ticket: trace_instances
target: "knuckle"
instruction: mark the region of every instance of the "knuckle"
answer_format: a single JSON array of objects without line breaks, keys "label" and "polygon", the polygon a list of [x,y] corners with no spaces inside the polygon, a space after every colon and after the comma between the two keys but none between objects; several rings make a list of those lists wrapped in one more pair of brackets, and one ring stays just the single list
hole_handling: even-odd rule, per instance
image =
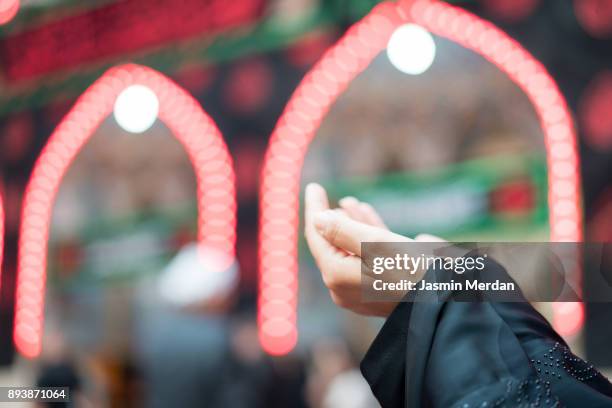
[{"label": "knuckle", "polygon": [[337,286],[337,281],[336,274],[331,270],[328,268],[326,268],[322,270],[322,278],[324,283],[327,288],[331,290],[336,288]]},{"label": "knuckle", "polygon": [[331,243],[336,242],[340,232],[340,224],[336,218],[333,218],[330,222],[326,230],[326,234],[327,238]]},{"label": "knuckle", "polygon": [[329,274],[327,277],[325,284],[328,289],[333,291],[339,289],[339,286],[337,277],[333,274]]},{"label": "knuckle", "polygon": [[329,289],[331,284],[331,280],[329,274],[324,271],[322,271],[322,278],[323,282],[328,289]]},{"label": "knuckle", "polygon": [[335,262],[331,261],[326,265],[326,267],[321,269],[324,285],[329,289],[336,288],[337,284],[337,275],[335,266]]},{"label": "knuckle", "polygon": [[340,307],[345,308],[348,306],[346,301],[343,298],[332,291],[330,291],[330,293],[333,303]]}]

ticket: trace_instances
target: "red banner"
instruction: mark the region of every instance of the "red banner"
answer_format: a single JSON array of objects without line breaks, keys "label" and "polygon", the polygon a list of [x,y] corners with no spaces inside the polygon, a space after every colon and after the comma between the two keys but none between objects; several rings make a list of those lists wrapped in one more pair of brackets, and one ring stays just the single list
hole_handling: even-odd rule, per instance
[{"label": "red banner", "polygon": [[0,56],[2,69],[7,79],[12,81],[27,79],[60,70],[72,68],[81,64],[158,46],[177,41],[205,35],[211,35],[254,22],[263,14],[265,0],[124,0],[80,14],[71,16],[17,33],[0,40]]}]

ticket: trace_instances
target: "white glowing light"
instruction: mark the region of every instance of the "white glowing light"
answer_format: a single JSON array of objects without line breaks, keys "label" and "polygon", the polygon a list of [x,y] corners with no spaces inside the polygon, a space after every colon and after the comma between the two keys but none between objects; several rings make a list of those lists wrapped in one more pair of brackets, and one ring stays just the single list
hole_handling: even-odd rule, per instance
[{"label": "white glowing light", "polygon": [[228,259],[227,255],[213,248],[202,246],[195,243],[191,243],[183,247],[176,256],[167,266],[161,274],[158,281],[159,292],[164,300],[170,304],[181,307],[205,303],[209,301],[230,295],[238,282],[239,270],[236,262],[232,259]]},{"label": "white glowing light", "polygon": [[157,119],[159,108],[159,100],[153,91],[149,88],[143,85],[131,85],[122,91],[117,98],[114,105],[114,117],[120,127],[129,132],[134,133],[141,133],[149,129]]},{"label": "white glowing light", "polygon": [[420,26],[415,24],[406,24],[397,28],[390,37],[387,47],[387,56],[393,65],[402,72],[413,75],[418,75],[424,73],[432,64],[434,60],[436,51],[436,46],[432,35],[426,30]]}]

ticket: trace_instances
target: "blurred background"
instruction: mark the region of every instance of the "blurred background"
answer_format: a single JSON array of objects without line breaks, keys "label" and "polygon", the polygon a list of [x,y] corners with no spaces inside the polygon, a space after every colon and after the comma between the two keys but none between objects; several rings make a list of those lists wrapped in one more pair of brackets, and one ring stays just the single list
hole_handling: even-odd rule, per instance
[{"label": "blurred background", "polygon": [[[0,385],[69,385],[77,406],[338,407],[377,407],[357,365],[383,322],[342,312],[332,303],[304,243],[299,246],[299,341],[295,351],[284,357],[269,357],[259,348],[256,325],[259,174],[269,136],[294,88],[327,48],[378,2],[373,0],[93,0],[1,0],[0,11],[0,185],[6,221],[0,299]],[[400,71],[386,52],[381,53],[336,102],[318,130],[303,167],[303,183],[316,180],[328,188],[333,201],[350,194],[375,205],[391,229],[408,236],[427,231],[451,240],[542,241],[548,240],[547,173],[543,135],[533,107],[517,86],[482,57],[436,36],[431,43],[425,41],[424,61],[412,74]],[[222,278],[212,274],[206,284],[219,289],[186,299],[182,290],[159,290],[170,279],[188,280],[197,230],[196,179],[189,157],[169,129],[158,120],[138,134],[110,114],[68,169],[56,198],[49,240],[43,352],[37,360],[26,360],[17,354],[12,340],[18,236],[22,198],[34,164],[51,133],[81,93],[109,67],[134,61],[162,72],[194,96],[219,127],[231,153],[236,173],[238,210],[236,261]],[[572,111],[579,133],[586,241],[610,242],[612,235],[612,0],[476,0],[451,2],[496,23],[541,61],[557,82]],[[578,352],[604,371],[612,369],[610,304],[587,304],[585,317],[564,334]],[[548,316],[550,304],[537,306]]]}]

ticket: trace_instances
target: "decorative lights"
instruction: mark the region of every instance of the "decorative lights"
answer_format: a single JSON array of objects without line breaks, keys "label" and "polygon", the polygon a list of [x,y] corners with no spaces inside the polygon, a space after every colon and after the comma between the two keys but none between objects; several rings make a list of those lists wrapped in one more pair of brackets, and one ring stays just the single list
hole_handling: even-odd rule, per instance
[{"label": "decorative lights", "polygon": [[[553,79],[542,65],[518,43],[494,25],[460,8],[435,0],[405,0],[397,3],[384,2],[378,5],[365,17],[350,28],[342,38],[324,54],[322,58],[305,77],[289,101],[273,132],[263,168],[260,200],[259,299],[258,325],[261,345],[269,354],[282,355],[292,351],[297,341],[296,313],[298,290],[297,276],[298,270],[297,252],[299,217],[299,199],[301,168],[309,145],[326,113],[337,98],[386,46],[393,32],[403,24],[417,24],[435,34],[449,39],[479,54],[496,66],[524,91],[535,108],[543,130],[547,155],[549,193],[550,241],[582,241],[582,227],[579,161],[575,131],[567,104]],[[573,333],[581,325],[583,312],[581,303],[556,304],[553,321],[570,316],[579,324],[555,326],[565,335]]]},{"label": "decorative lights", "polygon": [[[54,199],[64,174],[80,150],[93,134],[104,119],[111,114],[118,96],[125,90],[133,86],[146,87],[157,96],[159,103],[159,119],[164,122],[185,148],[195,170],[197,182],[198,218],[198,241],[204,247],[213,248],[227,255],[228,262],[233,262],[235,255],[235,226],[236,222],[235,181],[231,158],[220,132],[213,121],[202,109],[198,102],[184,90],[162,74],[146,67],[130,64],[112,68],[86,90],[51,135],[35,165],[24,197],[19,246],[15,312],[14,341],[20,353],[31,358],[38,356],[41,350],[44,315],[44,303],[47,257],[47,244]],[[230,265],[219,265],[221,270]]]}]

